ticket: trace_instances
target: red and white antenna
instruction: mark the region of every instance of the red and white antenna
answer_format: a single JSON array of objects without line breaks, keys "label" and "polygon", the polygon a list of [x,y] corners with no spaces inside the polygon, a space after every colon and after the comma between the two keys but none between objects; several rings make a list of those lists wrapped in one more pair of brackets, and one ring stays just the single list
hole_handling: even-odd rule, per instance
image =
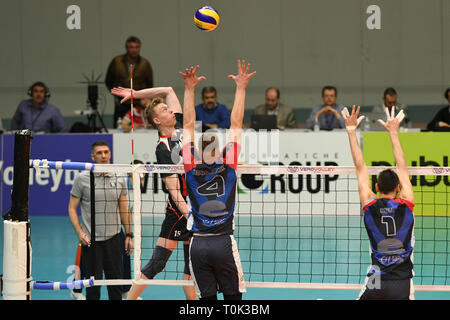
[{"label": "red and white antenna", "polygon": [[130,63],[130,80],[131,100],[131,146],[132,160],[132,164],[134,164],[134,122],[133,120],[134,116],[134,112],[133,93],[133,67]]}]

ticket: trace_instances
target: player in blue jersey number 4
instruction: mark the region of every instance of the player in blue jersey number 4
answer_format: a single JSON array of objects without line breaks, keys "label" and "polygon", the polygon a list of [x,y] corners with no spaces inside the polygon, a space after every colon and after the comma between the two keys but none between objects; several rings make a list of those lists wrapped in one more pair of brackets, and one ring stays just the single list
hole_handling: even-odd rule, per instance
[{"label": "player in blue jersey number 4", "polygon": [[368,170],[364,161],[363,155],[356,136],[356,128],[365,116],[358,117],[360,107],[353,106],[351,116],[346,108],[341,112],[344,116],[357,177],[360,200],[363,207],[364,223],[370,242],[371,262],[366,281],[359,296],[359,300],[372,300],[376,299],[403,300],[414,299],[414,292],[412,280],[413,272],[412,254],[414,243],[413,229],[414,225],[414,195],[412,185],[409,178],[405,157],[400,142],[398,134],[400,123],[404,117],[402,110],[395,118],[393,107],[391,112],[387,111],[387,121],[378,120],[384,127],[388,133],[391,141],[396,165],[396,171],[389,169],[380,172],[377,180],[376,189],[378,196],[371,190]]},{"label": "player in blue jersey number 4", "polygon": [[214,133],[206,132],[200,138],[197,146],[194,141],[195,107],[194,100],[194,89],[197,83],[206,78],[196,76],[199,67],[187,69],[185,73],[180,73],[184,80],[185,88],[184,102],[183,145],[182,153],[186,177],[186,182],[191,208],[188,224],[194,234],[190,247],[190,262],[191,274],[198,297],[205,300],[217,300],[217,291],[222,292],[225,300],[240,300],[246,289],[237,244],[233,236],[234,226],[233,220],[234,216],[237,181],[237,161],[240,148],[246,89],[249,80],[256,72],[249,73],[250,65],[244,62],[238,61],[238,74],[227,76],[235,81],[236,85],[235,99],[231,115],[231,122],[225,147],[219,150],[218,138]]}]

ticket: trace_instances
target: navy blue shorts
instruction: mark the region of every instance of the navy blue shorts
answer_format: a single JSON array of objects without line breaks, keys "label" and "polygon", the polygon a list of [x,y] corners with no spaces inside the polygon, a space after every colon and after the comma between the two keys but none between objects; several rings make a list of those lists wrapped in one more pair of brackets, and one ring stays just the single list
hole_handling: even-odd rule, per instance
[{"label": "navy blue shorts", "polygon": [[379,283],[379,288],[374,287],[370,289],[366,284],[363,288],[360,295],[359,300],[410,300],[413,296],[413,288],[411,279],[404,279],[400,280],[381,280]]},{"label": "navy blue shorts", "polygon": [[240,293],[245,292],[245,283],[237,245],[233,235],[205,236],[194,236],[191,241],[190,250],[190,264],[191,274],[197,294],[199,298],[211,297],[216,295],[218,291],[226,295],[232,296]]}]

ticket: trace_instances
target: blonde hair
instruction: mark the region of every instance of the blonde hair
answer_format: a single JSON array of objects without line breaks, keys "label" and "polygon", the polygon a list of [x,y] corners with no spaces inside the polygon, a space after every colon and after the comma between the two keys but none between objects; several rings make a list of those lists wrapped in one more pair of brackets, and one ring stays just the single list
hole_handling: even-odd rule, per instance
[{"label": "blonde hair", "polygon": [[163,103],[163,99],[159,98],[154,98],[153,100],[152,98],[151,104],[145,108],[144,113],[144,115],[147,121],[153,125],[156,129],[157,125],[153,122],[153,120],[155,117],[156,116],[155,107],[160,104]]}]

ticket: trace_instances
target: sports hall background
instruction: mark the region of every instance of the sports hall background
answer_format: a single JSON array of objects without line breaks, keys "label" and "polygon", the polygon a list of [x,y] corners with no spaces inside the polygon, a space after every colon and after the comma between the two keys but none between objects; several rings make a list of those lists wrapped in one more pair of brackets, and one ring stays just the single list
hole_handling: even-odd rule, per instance
[{"label": "sports hall background", "polygon": [[[27,98],[27,89],[35,81],[44,81],[51,90],[51,103],[59,107],[69,127],[77,121],[85,121],[85,117],[76,115],[74,111],[86,108],[87,90],[82,73],[105,76],[107,66],[113,57],[124,52],[125,39],[133,34],[142,40],[141,55],[150,61],[154,70],[154,86],[172,86],[181,99],[183,92],[183,81],[177,73],[188,66],[200,64],[200,73],[208,78],[204,85],[213,85],[218,89],[218,101],[231,107],[234,95],[234,83],[226,76],[236,71],[236,59],[246,59],[258,73],[248,86],[246,104],[246,120],[253,107],[264,102],[264,90],[270,86],[280,87],[282,102],[294,107],[298,123],[303,124],[313,107],[321,103],[320,93],[323,85],[335,85],[338,90],[338,103],[346,105],[358,104],[366,108],[381,103],[383,89],[391,86],[397,89],[400,102],[407,105],[414,126],[422,128],[446,102],[443,96],[444,91],[450,84],[450,9],[450,2],[443,0],[308,0],[210,0],[207,4],[218,9],[221,20],[217,31],[206,33],[196,28],[193,22],[194,10],[207,3],[194,0],[90,0],[78,1],[56,0],[1,0],[0,5],[0,38],[2,42],[0,53],[0,115],[5,129],[9,129],[10,119],[20,101]],[[34,271],[46,260],[59,267],[63,276],[74,260],[76,236],[68,219],[61,219],[55,227],[53,217],[46,216],[34,220],[32,233],[35,240],[45,236],[45,241],[33,241]],[[354,299],[358,292],[348,291],[286,290],[250,289],[248,298],[262,299],[276,296],[285,299]],[[112,127],[113,99],[104,85],[99,85],[100,95],[99,108],[108,127]],[[181,288],[147,288],[145,299],[183,298]],[[81,7],[81,30],[67,30],[66,22],[70,15],[65,12],[72,3]],[[373,3],[381,8],[381,30],[369,30],[365,22],[371,14],[365,10]],[[67,292],[35,292],[33,299],[70,299]],[[416,294],[418,298],[429,299],[450,297],[426,292]],[[48,234],[48,226],[53,226],[52,232]],[[66,280],[62,278],[37,280]],[[52,274],[40,273],[43,278]],[[62,255],[70,249],[73,253]]]},{"label": "sports hall background", "polygon": [[[264,90],[270,86],[278,86],[281,92],[281,101],[297,109],[297,122],[304,122],[311,109],[321,103],[320,90],[325,85],[335,85],[338,90],[338,102],[347,105],[357,104],[364,106],[379,104],[385,88],[391,86],[397,89],[400,103],[408,105],[413,122],[428,122],[445,101],[443,94],[450,81],[450,44],[447,40],[450,36],[450,2],[443,0],[344,0],[340,1],[326,0],[309,1],[287,0],[207,1],[220,12],[220,26],[213,32],[202,32],[193,24],[193,13],[206,2],[191,0],[133,0],[129,1],[107,0],[84,1],[48,0],[27,1],[3,0],[0,5],[0,35],[2,40],[0,89],[1,101],[0,115],[6,128],[19,102],[26,97],[26,91],[33,82],[40,80],[48,85],[52,94],[51,103],[60,108],[69,126],[78,118],[73,111],[85,108],[87,95],[86,86],[76,82],[84,80],[82,73],[90,76],[91,71],[104,78],[108,64],[113,57],[124,52],[124,42],[129,35],[137,35],[142,41],[141,55],[149,60],[153,67],[155,86],[173,86],[178,95],[183,94],[182,81],[177,72],[193,64],[200,64],[200,73],[209,79],[204,85],[215,85],[218,91],[219,102],[231,105],[233,97],[233,82],[225,76],[234,71],[237,58],[245,58],[258,73],[247,90],[247,110],[264,102]],[[104,115],[108,126],[112,126],[113,100],[105,86],[99,85],[100,94],[104,99],[99,106]],[[81,10],[81,30],[67,30],[67,6],[77,4]],[[365,10],[374,3],[381,8],[381,30],[370,30],[365,26],[369,15]]]}]

